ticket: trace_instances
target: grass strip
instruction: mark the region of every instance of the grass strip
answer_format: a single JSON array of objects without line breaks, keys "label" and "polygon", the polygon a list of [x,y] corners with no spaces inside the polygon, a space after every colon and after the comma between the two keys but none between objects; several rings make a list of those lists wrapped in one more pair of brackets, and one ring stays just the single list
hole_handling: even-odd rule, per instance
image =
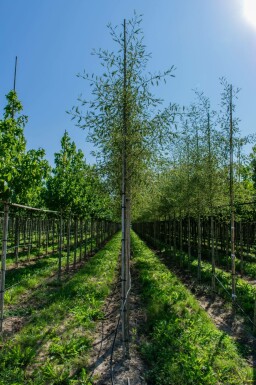
[{"label": "grass strip", "polygon": [[195,298],[155,255],[133,232],[132,239],[133,258],[142,286],[142,294],[148,317],[147,327],[148,341],[142,345],[142,353],[150,368],[147,377],[148,384],[161,385],[185,385],[189,384],[206,385],[244,385],[253,383],[253,371],[240,356],[236,344],[225,333],[218,331],[205,311],[201,309]]},{"label": "grass strip", "polygon": [[[20,296],[28,293],[46,282],[48,278],[51,274],[57,274],[58,268],[58,253],[45,255],[39,258],[31,254],[31,256],[35,258],[31,264],[28,260],[26,265],[21,265],[6,271],[6,282],[5,305],[16,305],[20,300]],[[62,254],[62,266],[64,275],[67,268],[67,252],[63,251]],[[85,249],[86,247],[86,253],[90,253],[91,245],[92,244],[82,245],[82,256],[81,261],[84,261]],[[69,268],[72,267],[74,260],[74,250],[71,250],[69,258]],[[80,260],[80,246],[78,246],[76,250],[77,254],[77,264]],[[95,250],[96,243],[92,245]]]},{"label": "grass strip", "polygon": [[[253,320],[254,314],[254,308],[256,292],[256,287],[249,282],[242,278],[236,277],[236,298],[237,302],[248,316]],[[192,276],[197,277],[198,271],[198,262],[196,256],[191,256],[190,261],[188,261],[188,255],[184,252],[180,253],[178,250],[175,254],[169,246],[157,240],[156,244],[157,248],[164,254],[166,258],[180,268],[188,267],[190,272]],[[220,280],[223,286],[216,282],[216,286],[218,290],[218,294],[227,300],[231,302],[232,300],[231,290],[232,284],[232,277],[231,273],[225,271],[220,268],[215,267],[215,273],[216,277]],[[210,286],[212,277],[212,267],[211,263],[205,261],[201,261],[201,276],[200,283]],[[223,285],[225,288],[224,290]]]},{"label": "grass strip", "polygon": [[42,284],[45,279],[49,277],[50,274],[57,271],[57,256],[48,256],[41,259],[36,260],[35,263],[24,266],[18,267],[11,270],[7,270],[6,275],[6,281],[5,304],[8,305],[13,305],[19,302],[20,299],[20,295],[24,294],[30,290],[35,289],[38,285]]},{"label": "grass strip", "polygon": [[62,287],[50,287],[37,293],[35,298],[42,306],[33,312],[30,321],[15,337],[12,341],[1,341],[2,347],[0,351],[0,385],[25,385],[90,384],[85,368],[92,342],[91,334],[97,320],[102,318],[102,307],[105,299],[110,293],[112,283],[115,277],[120,247],[120,234],[116,234],[105,247],[91,258],[86,265],[67,282],[63,283]]}]

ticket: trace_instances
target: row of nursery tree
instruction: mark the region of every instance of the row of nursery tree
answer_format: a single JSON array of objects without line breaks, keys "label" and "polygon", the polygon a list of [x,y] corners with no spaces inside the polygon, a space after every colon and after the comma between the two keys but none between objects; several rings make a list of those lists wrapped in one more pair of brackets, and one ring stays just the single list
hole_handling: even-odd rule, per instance
[{"label": "row of nursery tree", "polygon": [[256,145],[250,154],[244,155],[244,146],[253,142],[254,137],[241,137],[239,129],[240,121],[236,114],[239,90],[221,78],[222,91],[218,111],[212,109],[209,99],[201,92],[195,91],[195,101],[187,108],[172,104],[164,109],[160,108],[162,101],[153,95],[152,87],[174,75],[174,66],[162,73],[147,73],[147,67],[150,56],[146,51],[141,28],[141,18],[135,14],[134,18],[129,20],[122,31],[109,26],[110,33],[117,46],[116,51],[99,50],[94,52],[103,72],[99,75],[83,73],[79,75],[88,82],[91,88],[91,99],[79,98],[79,105],[70,111],[71,116],[82,129],[88,130],[87,139],[94,144],[98,161],[97,165],[88,165],[82,152],[65,132],[62,138],[60,151],[55,154],[55,166],[50,168],[43,149],[27,150],[24,129],[27,119],[22,113],[22,106],[13,90],[7,96],[7,105],[0,123],[0,200],[57,210],[71,211],[82,216],[94,216],[109,219],[119,219],[122,205],[120,197],[125,194],[133,221],[159,219],[171,216],[204,216],[229,213],[231,199],[237,215],[250,215],[254,210],[254,204],[244,204],[254,201],[256,182]]},{"label": "row of nursery tree", "polygon": [[27,150],[24,128],[28,118],[22,114],[22,105],[18,99],[15,91],[10,91],[6,97],[7,101],[3,116],[0,122],[0,200],[35,207],[68,212],[84,217],[95,217],[105,219],[113,219],[113,200],[107,190],[106,185],[97,171],[97,167],[87,164],[83,152],[77,149],[75,144],[66,131],[61,139],[60,151],[55,154],[55,166],[51,168],[45,157],[45,152],[43,148]]},{"label": "row of nursery tree", "polygon": [[[171,139],[160,145],[151,166],[138,162],[138,166],[144,170],[132,187],[133,215],[134,220],[151,220],[176,216],[191,216],[229,213],[230,163],[230,138],[229,113],[230,107],[235,113],[235,104],[230,100],[229,85],[222,78],[223,92],[221,96],[222,108],[219,112],[211,111],[209,99],[201,93],[196,92],[196,102],[189,107],[181,110],[176,107],[173,111],[170,124]],[[37,150],[27,150],[24,129],[28,117],[21,114],[22,107],[15,92],[11,91],[7,96],[7,103],[3,117],[0,121],[0,191],[2,200],[33,206],[59,210],[71,211],[76,214],[86,216],[94,216],[112,219],[118,215],[119,198],[114,184],[101,177],[102,174],[96,166],[87,164],[83,152],[78,150],[66,131],[61,139],[61,147],[59,152],[55,154],[55,167],[51,168],[45,157],[45,151],[41,148]],[[254,212],[254,204],[242,204],[254,201],[256,182],[256,146],[251,154],[245,155],[242,148],[254,138],[239,136],[239,119],[233,118],[233,145],[234,195],[237,214],[245,216]],[[237,90],[233,90],[232,101],[237,97]],[[113,174],[116,178],[115,169],[116,165],[111,165]]]},{"label": "row of nursery tree", "polygon": [[220,81],[223,90],[220,96],[219,111],[212,110],[209,99],[201,92],[195,91],[195,102],[188,107],[180,109],[175,112],[175,127],[172,140],[163,148],[153,168],[149,169],[145,178],[144,188],[137,197],[138,201],[135,210],[135,216],[137,220],[149,220],[186,217],[211,216],[220,215],[229,219],[231,201],[237,217],[247,218],[252,216],[255,211],[256,163],[256,146],[252,146],[252,152],[246,155],[245,146],[256,141],[253,135],[241,137],[239,126],[240,121],[236,114],[236,105],[238,97],[239,89],[234,89],[223,77]]}]

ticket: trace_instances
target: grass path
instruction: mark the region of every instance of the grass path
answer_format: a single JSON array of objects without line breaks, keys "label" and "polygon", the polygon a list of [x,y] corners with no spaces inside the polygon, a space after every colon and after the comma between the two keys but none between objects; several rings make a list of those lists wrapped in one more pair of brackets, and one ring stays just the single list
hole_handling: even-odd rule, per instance
[{"label": "grass path", "polygon": [[[237,302],[252,321],[254,314],[254,307],[256,292],[256,287],[253,281],[248,279],[248,277],[236,277],[236,298]],[[171,262],[179,268],[187,268],[192,276],[196,278],[198,274],[198,262],[196,256],[191,256],[189,264],[188,261],[188,255],[183,251],[181,255],[178,251],[175,253],[165,244],[158,241],[156,243],[157,248],[165,255],[166,260]],[[215,268],[216,282],[216,287],[219,295],[231,302],[232,300],[231,288],[232,284],[232,274],[224,269],[217,267]],[[210,262],[201,260],[201,277],[200,284],[204,284],[210,287],[212,280],[212,266]]]},{"label": "grass path", "polygon": [[102,317],[102,306],[111,289],[111,284],[115,277],[120,247],[120,234],[116,234],[105,247],[89,260],[84,267],[60,287],[54,286],[47,287],[35,293],[33,299],[38,305],[31,315],[30,320],[15,336],[12,341],[0,341],[0,385],[25,385],[90,384],[85,368],[88,360],[88,353],[91,347],[91,337],[95,322]]},{"label": "grass path", "polygon": [[142,353],[150,368],[148,375],[148,384],[161,385],[240,385],[253,384],[253,374],[252,369],[240,356],[236,345],[225,333],[218,331],[204,310],[202,310],[194,297],[182,284],[141,240],[133,232],[132,237],[133,258],[142,286],[142,295],[148,316],[146,333],[149,339],[142,347]]}]

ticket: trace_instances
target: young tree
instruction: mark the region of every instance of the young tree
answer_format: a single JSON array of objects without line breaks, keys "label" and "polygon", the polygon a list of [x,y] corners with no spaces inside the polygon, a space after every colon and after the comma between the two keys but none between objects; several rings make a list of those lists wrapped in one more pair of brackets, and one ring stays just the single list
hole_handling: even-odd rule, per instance
[{"label": "young tree", "polygon": [[36,204],[40,201],[41,188],[42,189],[49,170],[48,162],[44,158],[45,153],[43,149],[26,151],[26,141],[24,135],[24,128],[27,121],[27,117],[21,114],[22,106],[15,91],[10,91],[6,97],[7,103],[3,117],[0,121],[0,199],[18,203],[31,205]]},{"label": "young tree", "polygon": [[[136,15],[132,19],[124,22],[121,32],[109,25],[110,34],[117,45],[117,49],[114,53],[101,49],[94,51],[104,69],[103,74],[99,76],[89,75],[85,72],[80,76],[89,82],[92,88],[92,100],[79,99],[80,106],[72,109],[71,114],[81,128],[89,130],[88,139],[92,141],[98,151],[97,153],[102,172],[106,175],[116,195],[122,196],[122,268],[122,279],[124,283],[122,293],[123,320],[122,318],[124,348],[128,352],[128,320],[123,318],[128,314],[127,310],[128,296],[130,286],[129,269],[129,260],[130,256],[129,245],[129,237],[131,217],[131,204],[133,197],[134,186],[140,182],[143,171],[155,152],[159,149],[160,141],[167,141],[170,136],[170,124],[173,119],[173,111],[170,107],[161,112],[155,110],[162,101],[153,96],[149,86],[156,84],[168,75],[172,76],[173,67],[162,74],[147,74],[146,69],[150,55],[146,52],[141,29],[141,17]],[[87,107],[86,113],[82,107]]]},{"label": "young tree", "polygon": [[71,212],[76,215],[85,218],[95,217],[100,218],[110,217],[109,209],[110,203],[110,199],[106,189],[98,174],[95,166],[87,165],[82,151],[77,149],[75,144],[66,131],[61,140],[61,148],[59,152],[55,154],[55,166],[52,171],[52,175],[48,178],[47,187],[45,194],[45,199],[47,206],[51,209],[57,210],[68,213]]}]

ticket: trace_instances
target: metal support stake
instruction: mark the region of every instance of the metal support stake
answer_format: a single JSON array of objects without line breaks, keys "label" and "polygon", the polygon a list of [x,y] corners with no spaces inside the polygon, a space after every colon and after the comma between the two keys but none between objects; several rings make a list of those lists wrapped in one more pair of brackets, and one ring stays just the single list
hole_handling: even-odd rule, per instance
[{"label": "metal support stake", "polygon": [[3,232],[2,249],[1,266],[0,287],[0,332],[2,332],[3,328],[3,324],[4,306],[4,302],[5,282],[6,262],[7,248],[8,228],[9,208],[9,207],[8,203],[4,203],[4,213]]},{"label": "metal support stake", "polygon": [[62,213],[59,220],[59,248],[58,265],[58,279],[59,283],[61,281],[61,277],[62,261],[62,230],[63,224]]},{"label": "metal support stake", "polygon": [[254,313],[253,328],[253,332],[255,336],[256,334],[256,295],[255,293],[254,306]]}]

